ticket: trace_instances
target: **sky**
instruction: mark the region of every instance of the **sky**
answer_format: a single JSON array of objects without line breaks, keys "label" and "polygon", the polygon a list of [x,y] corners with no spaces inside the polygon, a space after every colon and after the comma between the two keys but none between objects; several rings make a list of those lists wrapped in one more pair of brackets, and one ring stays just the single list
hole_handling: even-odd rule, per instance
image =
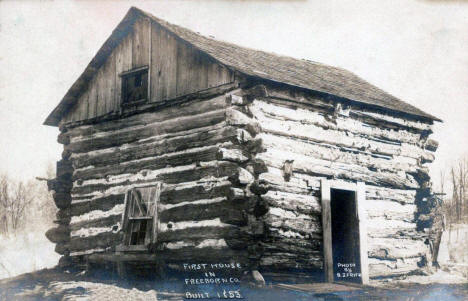
[{"label": "sky", "polygon": [[56,142],[58,128],[41,125],[47,116],[59,102],[131,6],[136,6],[170,22],[216,38],[244,46],[345,68],[395,96],[443,120],[434,126],[434,134],[430,137],[440,142],[435,161],[431,166],[431,175],[437,187],[440,170],[449,167],[454,161],[468,154],[468,1],[404,0],[324,1],[320,0],[300,1],[122,1],[26,1],[0,0],[0,173],[7,173],[15,179],[22,180],[45,175],[47,165],[60,159],[62,146]]}]

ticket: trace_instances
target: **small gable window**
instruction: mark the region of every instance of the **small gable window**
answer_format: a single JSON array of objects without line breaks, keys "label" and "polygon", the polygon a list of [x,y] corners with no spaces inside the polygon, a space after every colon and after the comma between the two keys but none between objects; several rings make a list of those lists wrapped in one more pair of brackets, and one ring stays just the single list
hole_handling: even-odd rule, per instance
[{"label": "small gable window", "polygon": [[123,241],[123,246],[141,246],[156,242],[158,225],[158,208],[160,189],[160,184],[149,187],[142,187],[129,189],[126,194],[125,201],[125,211],[123,216],[122,227],[124,232]]},{"label": "small gable window", "polygon": [[143,67],[128,71],[120,74],[122,82],[122,105],[128,105],[140,103],[146,101],[148,96],[148,66]]}]

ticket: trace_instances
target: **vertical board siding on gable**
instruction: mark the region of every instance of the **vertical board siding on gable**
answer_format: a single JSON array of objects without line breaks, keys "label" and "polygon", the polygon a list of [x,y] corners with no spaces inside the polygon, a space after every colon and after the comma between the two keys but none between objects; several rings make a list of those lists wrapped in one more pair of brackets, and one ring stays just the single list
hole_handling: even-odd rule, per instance
[{"label": "vertical board siding on gable", "polygon": [[107,61],[104,67],[104,74],[103,72],[104,79],[105,101],[105,108],[104,112],[105,114],[113,111],[114,107],[113,108],[115,97],[115,83],[116,61],[116,52],[113,52]]},{"label": "vertical board siding on gable", "polygon": [[88,118],[92,118],[96,116],[97,98],[97,82],[94,77],[93,79],[90,83],[88,87],[89,91],[89,109]]},{"label": "vertical board siding on gable", "polygon": [[89,93],[87,89],[83,94],[82,96],[82,100],[78,102],[78,103],[80,107],[79,120],[83,120],[87,118],[88,118],[88,106],[89,102],[88,97],[89,99]]},{"label": "vertical board siding on gable", "polygon": [[113,111],[119,111],[120,107],[121,99],[121,93],[122,85],[120,74],[131,69],[132,69],[132,50],[133,38],[131,34],[129,34],[122,40],[120,44],[116,47],[114,51],[116,56],[116,62],[115,75],[116,89]]},{"label": "vertical board siding on gable", "polygon": [[181,96],[187,94],[189,89],[190,71],[191,66],[190,61],[191,50],[184,44],[179,42],[177,45],[177,57],[176,61],[177,61],[176,84],[176,96]]},{"label": "vertical board siding on gable", "polygon": [[175,81],[177,69],[177,62],[176,58],[177,54],[178,44],[176,38],[158,25],[153,23],[153,29],[151,35],[152,60],[151,77],[151,88],[152,102],[156,102],[174,98],[176,95],[176,83]]},{"label": "vertical board siding on gable", "polygon": [[121,73],[127,71],[144,66],[149,66],[149,94],[150,102],[158,102],[172,99],[202,90],[233,82],[234,78],[234,73],[216,62],[206,54],[193,47],[188,43],[181,40],[158,24],[146,18],[137,20],[133,26],[133,30],[115,48],[91,80],[88,86],[72,109],[65,116],[61,122],[71,122],[89,119],[119,111],[121,103]]},{"label": "vertical board siding on gable", "polygon": [[96,116],[100,116],[105,114],[106,113],[105,108],[106,110],[105,104],[106,106],[106,99],[108,96],[109,92],[106,88],[106,69],[106,65],[108,61],[99,69],[96,80],[97,84],[97,105]]},{"label": "vertical board siding on gable", "polygon": [[136,68],[149,65],[149,45],[150,41],[148,40],[150,28],[150,23],[149,19],[145,18],[144,19],[140,19],[134,24],[132,52],[132,68]]}]

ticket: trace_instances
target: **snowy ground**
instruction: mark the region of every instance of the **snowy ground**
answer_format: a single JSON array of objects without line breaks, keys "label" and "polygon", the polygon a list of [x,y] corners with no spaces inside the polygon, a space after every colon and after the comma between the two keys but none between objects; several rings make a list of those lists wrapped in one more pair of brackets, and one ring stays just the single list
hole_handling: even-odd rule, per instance
[{"label": "snowy ground", "polygon": [[[112,278],[89,276],[82,273],[72,272],[65,272],[58,270],[53,269],[39,271],[8,279],[0,280],[0,300],[5,301],[13,300],[17,301],[50,300],[75,301],[94,300],[100,301],[109,300],[113,301],[126,300],[166,300],[171,301],[184,300],[183,286],[177,285],[177,281],[173,280],[163,281],[151,280],[125,281]],[[270,301],[299,300],[381,300],[414,301],[418,300],[427,301],[459,301],[468,299],[468,285],[460,283],[456,284],[424,284],[403,282],[399,283],[394,282],[392,287],[355,287],[349,290],[334,291],[326,290],[320,291],[320,284],[314,284],[315,289],[303,291],[280,288],[276,285],[268,284],[266,288],[255,288],[245,285],[239,287],[245,300],[266,300]],[[444,282],[448,282],[447,274],[441,272],[430,276],[429,280],[438,280],[445,278]]]},{"label": "snowy ground", "polygon": [[9,237],[0,236],[0,279],[11,277],[21,274],[55,266],[60,258],[60,255],[54,252],[55,244],[48,241],[44,234],[45,231],[36,231]]}]

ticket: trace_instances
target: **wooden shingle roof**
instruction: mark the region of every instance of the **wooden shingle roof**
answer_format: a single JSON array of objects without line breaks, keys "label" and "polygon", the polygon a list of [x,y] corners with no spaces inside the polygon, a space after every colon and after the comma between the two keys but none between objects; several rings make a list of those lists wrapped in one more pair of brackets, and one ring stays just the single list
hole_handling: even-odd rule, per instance
[{"label": "wooden shingle roof", "polygon": [[253,76],[297,87],[329,94],[360,103],[378,107],[415,116],[437,121],[441,120],[395,97],[371,84],[352,73],[344,69],[330,66],[319,63],[282,56],[262,51],[250,49],[225,42],[205,37],[185,28],[167,22],[149,14],[137,8],[132,7],[89,64],[83,73],[72,86],[56,108],[45,120],[44,124],[56,126],[63,115],[74,103],[102,64],[112,51],[131,30],[132,25],[138,17],[147,17],[159,24],[166,29],[216,60],[227,67],[249,76]]}]

